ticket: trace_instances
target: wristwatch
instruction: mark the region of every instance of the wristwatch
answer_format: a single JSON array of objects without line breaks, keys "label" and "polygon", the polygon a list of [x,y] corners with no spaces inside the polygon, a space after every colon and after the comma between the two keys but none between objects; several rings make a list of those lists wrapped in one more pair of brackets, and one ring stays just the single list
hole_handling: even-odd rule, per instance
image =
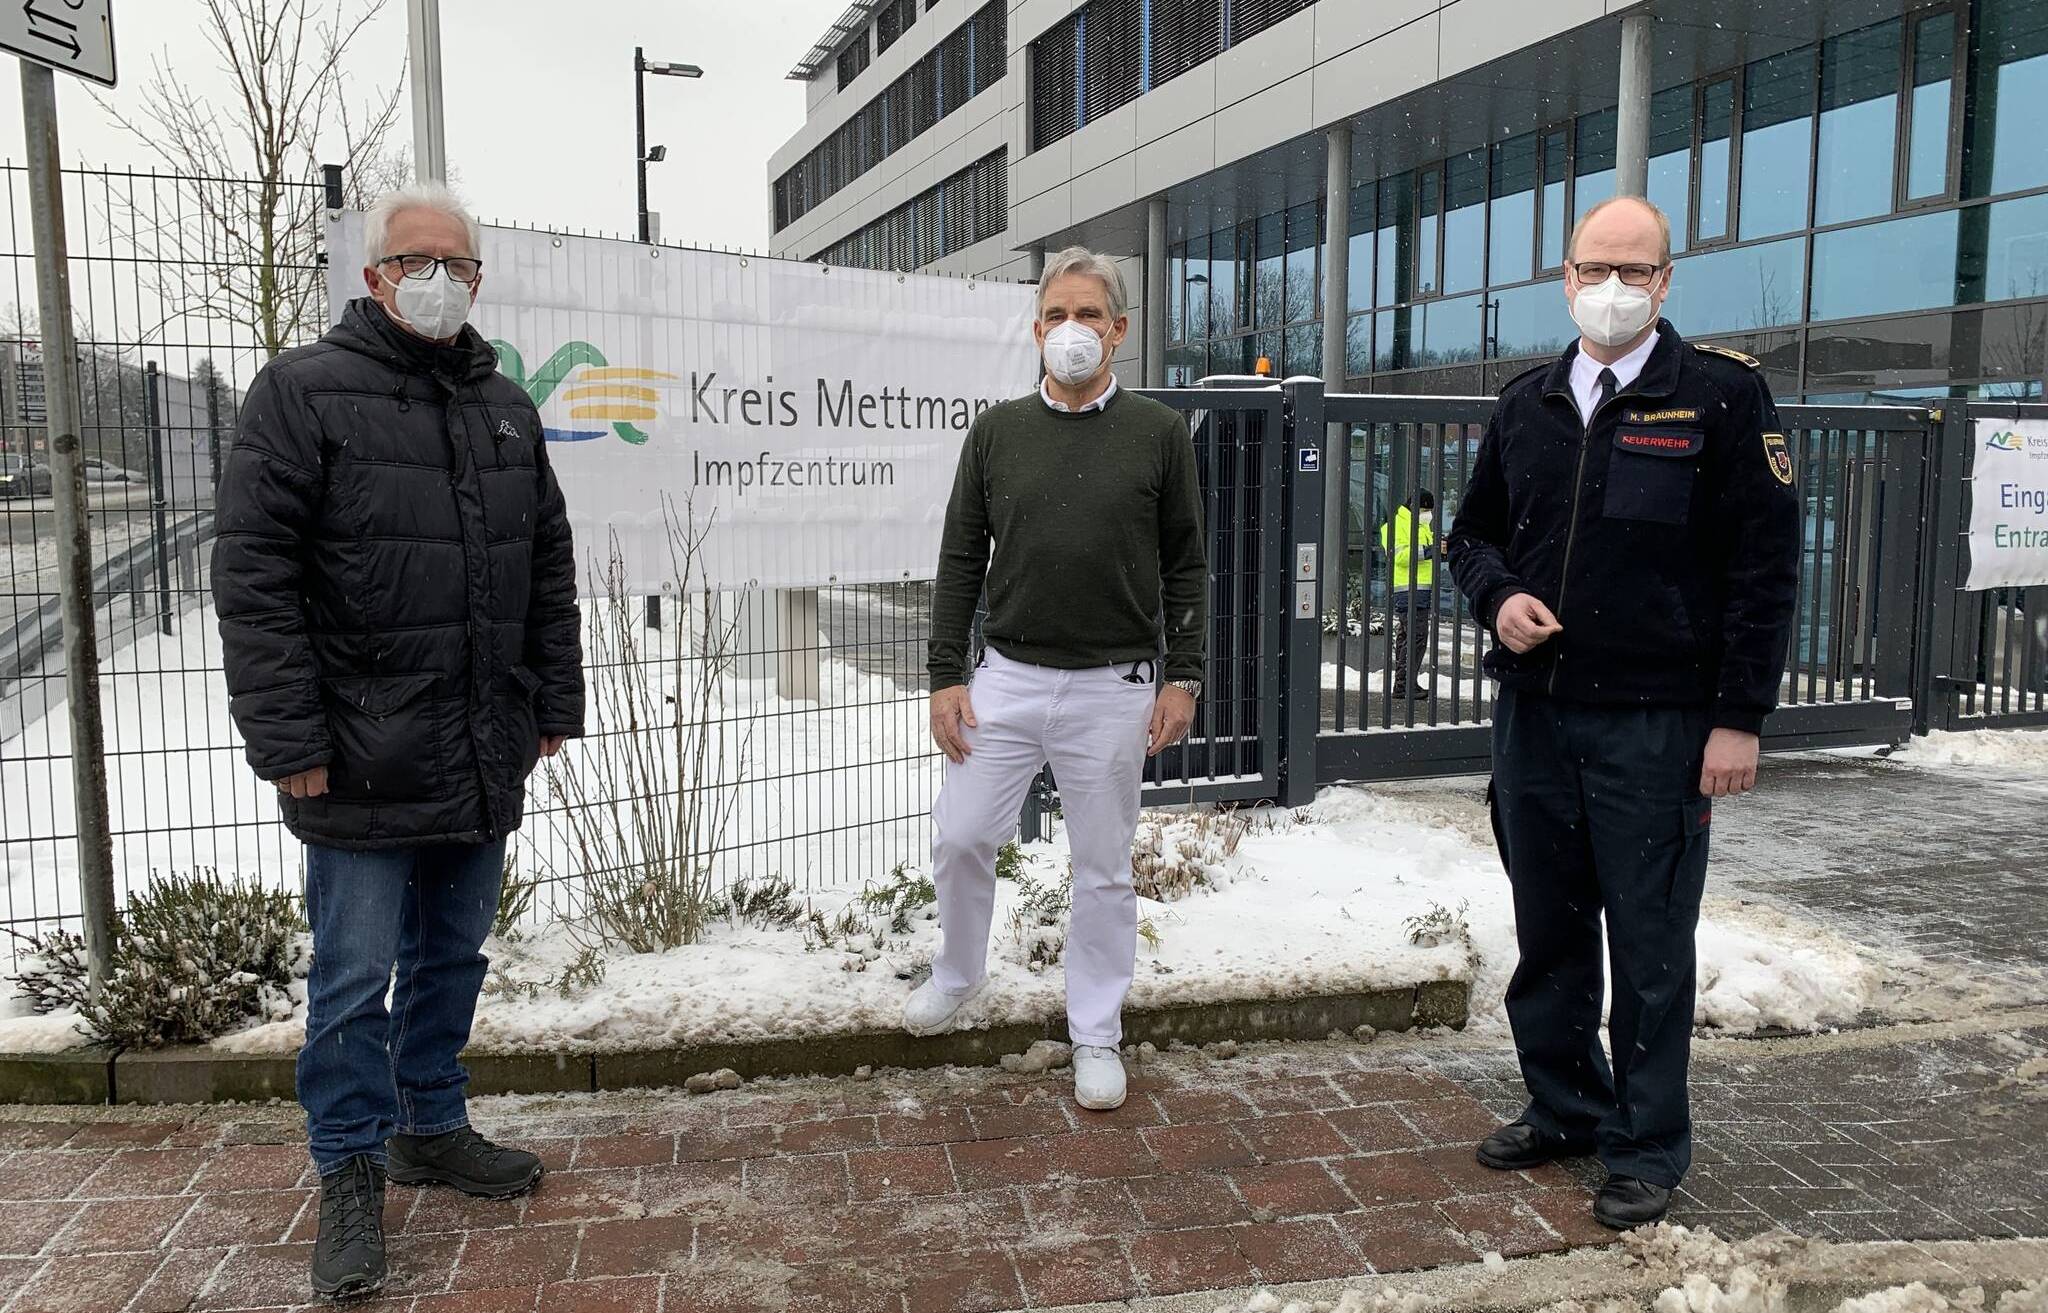
[{"label": "wristwatch", "polygon": [[1202,692],[1203,684],[1201,680],[1195,679],[1177,679],[1168,681],[1171,686],[1185,692],[1192,698],[1199,701]]}]

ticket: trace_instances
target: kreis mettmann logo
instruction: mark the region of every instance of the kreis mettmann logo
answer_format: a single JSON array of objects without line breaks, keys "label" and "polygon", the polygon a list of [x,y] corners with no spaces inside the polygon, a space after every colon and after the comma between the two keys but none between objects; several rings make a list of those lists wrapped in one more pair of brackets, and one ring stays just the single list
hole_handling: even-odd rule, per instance
[{"label": "kreis mettmann logo", "polygon": [[546,406],[559,390],[571,421],[581,421],[568,429],[543,425],[546,441],[579,442],[603,438],[609,431],[633,446],[648,443],[649,435],[637,425],[660,419],[660,391],[648,384],[677,378],[673,374],[647,369],[611,365],[599,349],[586,341],[572,341],[560,347],[529,375],[521,352],[508,341],[492,340],[502,372],[525,389],[537,408]]}]

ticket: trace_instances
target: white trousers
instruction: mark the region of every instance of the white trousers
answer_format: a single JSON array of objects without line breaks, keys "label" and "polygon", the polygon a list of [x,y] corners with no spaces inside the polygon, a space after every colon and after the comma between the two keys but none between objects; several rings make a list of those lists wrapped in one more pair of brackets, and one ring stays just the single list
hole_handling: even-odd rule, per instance
[{"label": "white trousers", "polygon": [[1065,955],[1070,1038],[1075,1044],[1114,1047],[1122,1042],[1121,1008],[1135,973],[1137,909],[1132,883],[1131,846],[1137,824],[1149,726],[1156,695],[1153,662],[1138,663],[1139,682],[1130,682],[1131,667],[1058,670],[1011,661],[991,649],[971,683],[970,698],[978,727],[965,731],[972,753],[959,765],[948,762],[935,808],[933,864],[943,942],[932,973],[935,986],[950,995],[968,991],[984,978],[995,891],[995,858],[1000,847],[1013,838],[1024,797],[1041,767],[1052,765],[1073,860],[1073,902]]}]

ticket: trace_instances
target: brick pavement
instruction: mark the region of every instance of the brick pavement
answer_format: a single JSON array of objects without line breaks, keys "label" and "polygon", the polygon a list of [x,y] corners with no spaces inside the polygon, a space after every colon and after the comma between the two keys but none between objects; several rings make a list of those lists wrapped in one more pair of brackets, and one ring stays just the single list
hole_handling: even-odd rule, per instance
[{"label": "brick pavement", "polygon": [[[1494,1120],[1460,1084],[1432,1072],[1366,1065],[1395,1047],[1304,1045],[1228,1062],[1180,1056],[1144,1069],[1118,1113],[1086,1114],[1070,1104],[1064,1075],[1028,1080],[991,1073],[921,1074],[871,1082],[805,1082],[714,1096],[481,1101],[480,1125],[541,1151],[551,1172],[529,1199],[483,1204],[443,1191],[392,1188],[387,1206],[393,1278],[388,1297],[366,1307],[429,1313],[496,1313],[500,1310],[887,1310],[891,1313],[970,1313],[1399,1270],[1606,1240],[1585,1214],[1589,1196],[1561,1169],[1503,1176],[1475,1165],[1469,1146]],[[0,1121],[0,1306],[10,1313],[282,1308],[301,1300],[316,1209],[295,1109],[221,1109],[98,1122]]]},{"label": "brick pavement", "polygon": [[[429,1313],[553,1310],[994,1312],[1424,1268],[1607,1241],[1586,1215],[1597,1164],[1497,1175],[1471,1161],[1471,1141],[1521,1104],[1511,1051],[1478,1037],[1275,1046],[1229,1061],[1177,1054],[1144,1067],[1124,1110],[1099,1116],[1072,1107],[1061,1075],[1035,1079],[976,1072],[898,1074],[871,1082],[788,1082],[696,1099],[662,1094],[479,1100],[480,1125],[543,1152],[551,1172],[536,1195],[501,1205],[394,1187],[388,1209],[394,1279],[387,1297],[361,1307]],[[1736,1238],[1776,1228],[1836,1240],[2048,1237],[2038,1146],[2048,1141],[2048,1024],[1700,1044],[1695,1069],[1699,1154],[1674,1216]],[[13,1313],[282,1309],[301,1298],[315,1210],[296,1109],[226,1107],[85,1114],[107,1120],[64,1121],[55,1110],[0,1110],[0,1309]]]}]

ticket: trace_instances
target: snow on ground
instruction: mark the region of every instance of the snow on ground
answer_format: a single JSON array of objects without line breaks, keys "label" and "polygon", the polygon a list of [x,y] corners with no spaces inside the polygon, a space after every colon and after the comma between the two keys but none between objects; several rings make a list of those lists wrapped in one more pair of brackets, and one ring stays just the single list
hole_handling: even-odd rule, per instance
[{"label": "snow on ground", "polygon": [[[1883,1286],[1873,1272],[1896,1268],[1896,1255],[1874,1252],[1871,1246],[1839,1245],[1774,1232],[1731,1245],[1709,1230],[1662,1223],[1622,1235],[1629,1276],[1640,1273],[1647,1281],[1622,1280],[1620,1287],[1663,1287],[1646,1300],[1631,1294],[1569,1299],[1545,1305],[1538,1313],[1675,1313],[1785,1313],[1791,1308],[1829,1309],[1831,1313],[2048,1313],[2048,1280],[2035,1280],[1991,1296],[1980,1286],[1940,1292],[1919,1281]],[[1350,1289],[1333,1299],[1286,1299],[1271,1290],[1259,1290],[1246,1300],[1216,1306],[1215,1313],[1444,1313],[1455,1305],[1393,1279],[1376,1289]],[[1484,1265],[1511,1288],[1516,1267],[1530,1272],[1558,1260],[1536,1259],[1508,1265],[1491,1253]],[[1825,1303],[1808,1292],[1818,1284],[1868,1292]],[[1508,1289],[1488,1290],[1489,1307],[1508,1295]],[[1929,1258],[1928,1269],[1945,1266]]]},{"label": "snow on ground", "polygon": [[[1234,855],[1225,856],[1193,814],[1161,815],[1166,848],[1205,847],[1202,884],[1178,901],[1140,903],[1157,943],[1141,942],[1133,1007],[1336,993],[1447,978],[1472,979],[1474,1028],[1503,1032],[1502,996],[1516,957],[1508,886],[1481,826],[1442,798],[1346,788],[1326,791],[1308,810],[1259,812]],[[658,954],[605,953],[603,983],[561,992],[554,985],[595,939],[588,926],[559,923],[489,947],[495,968],[477,1015],[474,1042],[494,1051],[604,1050],[882,1029],[897,1025],[909,978],[928,963],[940,939],[927,907],[914,916],[908,934],[862,934],[810,949],[802,930],[715,921],[701,943]],[[1702,922],[1698,1024],[1715,1029],[1815,1028],[1854,1020],[1883,974],[1868,952],[1810,926],[1756,908],[1716,903]],[[1010,918],[1025,897],[1021,883],[1000,881],[991,955],[992,986],[970,1007],[970,1025],[1054,1019],[1064,1010],[1061,968],[1034,970],[1027,961],[1034,932],[1014,933]],[[218,1040],[223,1050],[289,1052],[302,1038],[302,1015]],[[1068,861],[1063,834],[1025,850],[1027,875],[1040,885],[1056,883]],[[830,922],[857,894],[842,890],[812,895],[808,902]],[[1411,943],[1409,921],[1435,915],[1443,932],[1432,943]],[[0,1021],[0,1050],[14,1045],[16,1022]],[[22,1041],[44,1043],[41,1019]]]},{"label": "snow on ground", "polygon": [[1893,760],[1914,766],[2001,769],[2033,774],[2048,774],[2048,729],[2038,730],[1980,730],[1932,733],[1922,738],[1913,739],[1893,754]]}]

